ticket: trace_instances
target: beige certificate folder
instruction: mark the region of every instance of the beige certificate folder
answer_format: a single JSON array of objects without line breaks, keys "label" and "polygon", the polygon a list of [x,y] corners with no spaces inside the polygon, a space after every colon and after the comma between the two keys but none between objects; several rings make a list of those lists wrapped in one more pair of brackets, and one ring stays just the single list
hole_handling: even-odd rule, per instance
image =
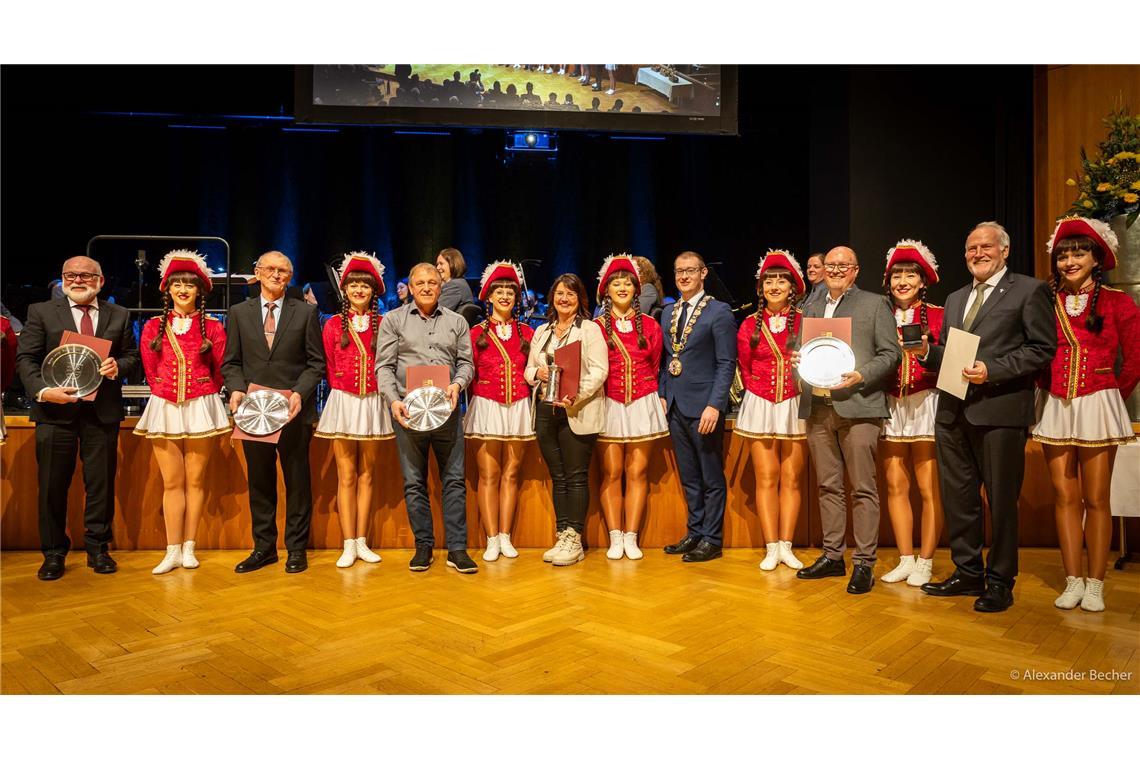
[{"label": "beige certificate folder", "polygon": [[937,382],[938,389],[964,400],[970,383],[962,375],[963,370],[972,367],[976,359],[980,338],[977,334],[950,327]]}]

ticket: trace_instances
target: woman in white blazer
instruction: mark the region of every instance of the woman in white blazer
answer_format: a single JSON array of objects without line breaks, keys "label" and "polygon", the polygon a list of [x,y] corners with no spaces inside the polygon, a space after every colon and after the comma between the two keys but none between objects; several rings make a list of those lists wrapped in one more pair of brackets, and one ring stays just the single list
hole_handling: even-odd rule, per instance
[{"label": "woman in white blazer", "polygon": [[[562,274],[554,281],[547,301],[552,305],[550,321],[538,328],[532,339],[525,376],[527,381],[535,387],[535,430],[540,450],[551,474],[558,535],[555,544],[542,558],[556,566],[572,565],[584,558],[581,536],[589,503],[589,468],[595,442],[605,423],[604,383],[608,374],[608,352],[601,329],[590,319],[587,292],[582,280],[575,274]],[[581,369],[577,393],[553,403],[543,401],[555,350],[577,341],[581,344]]]}]

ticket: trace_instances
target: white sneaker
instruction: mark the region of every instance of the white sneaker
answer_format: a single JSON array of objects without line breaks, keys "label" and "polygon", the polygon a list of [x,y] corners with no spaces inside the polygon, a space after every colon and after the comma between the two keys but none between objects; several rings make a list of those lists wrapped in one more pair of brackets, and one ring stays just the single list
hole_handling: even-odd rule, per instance
[{"label": "white sneaker", "polygon": [[762,570],[767,571],[774,570],[779,563],[780,551],[780,546],[778,542],[766,543],[766,555],[758,567]]},{"label": "white sneaker", "polygon": [[798,570],[804,567],[803,563],[797,558],[792,549],[792,542],[790,541],[780,541],[780,553],[779,558],[781,562],[791,569]]},{"label": "white sneaker", "polygon": [[582,547],[580,534],[573,528],[567,528],[565,534],[561,549],[553,556],[551,561],[554,566],[568,566],[583,560],[585,555]]},{"label": "white sneaker", "polygon": [[502,555],[508,558],[517,558],[519,555],[517,550],[511,542],[509,533],[499,533],[498,538],[500,551]]},{"label": "white sneaker", "polygon": [[151,572],[156,575],[164,574],[180,566],[182,562],[182,548],[180,544],[167,545],[166,554],[163,559]]},{"label": "white sneaker", "polygon": [[500,548],[499,535],[487,536],[487,548],[481,558],[486,562],[496,561],[500,554]]},{"label": "white sneaker", "polygon": [[552,67],[547,67],[545,70],[546,75],[547,74],[549,74],[553,73],[553,69]]},{"label": "white sneaker", "polygon": [[1083,578],[1068,576],[1066,578],[1066,587],[1063,593],[1055,599],[1054,606],[1060,609],[1070,610],[1075,608],[1082,602],[1082,598],[1086,592],[1086,586]]},{"label": "white sneaker", "polygon": [[579,83],[584,83],[588,81],[588,78],[584,75],[579,77],[578,77],[577,81],[581,82]]},{"label": "white sneaker", "polygon": [[195,544],[194,540],[187,540],[182,545],[182,567],[186,569],[194,569],[199,567],[200,563],[194,554]]},{"label": "white sneaker", "polygon": [[619,530],[611,530],[609,533],[611,543],[606,555],[608,559],[615,560],[621,559],[624,555],[624,545],[623,532]]},{"label": "white sneaker", "polygon": [[639,560],[644,556],[638,545],[637,540],[638,533],[634,532],[625,532],[623,535],[623,546],[625,556],[632,560]]},{"label": "white sneaker", "polygon": [[615,94],[616,90],[614,89],[607,89],[605,92],[606,95],[611,96]]},{"label": "white sneaker", "polygon": [[910,575],[916,568],[915,556],[913,555],[900,555],[899,563],[896,567],[884,575],[880,576],[880,580],[886,583],[894,583],[907,580]]},{"label": "white sneaker", "polygon": [[336,562],[337,568],[347,568],[353,565],[357,558],[356,543],[355,539],[345,539],[343,543],[343,552]]},{"label": "white sneaker", "polygon": [[566,71],[566,69],[565,68],[561,68],[558,70],[558,74],[561,75],[565,75]]},{"label": "white sneaker", "polygon": [[1100,612],[1104,611],[1105,607],[1103,599],[1103,581],[1092,578],[1087,579],[1086,588],[1080,605],[1083,610],[1090,612]]},{"label": "white sneaker", "polygon": [[566,539],[566,529],[565,529],[557,534],[555,544],[543,554],[543,562],[551,562],[554,556],[559,552],[560,552]]},{"label": "white sneaker", "polygon": [[368,563],[378,563],[382,560],[381,556],[368,547],[366,537],[360,536],[355,539],[356,549],[356,557]]},{"label": "white sneaker", "polygon": [[926,559],[917,557],[915,567],[906,580],[908,586],[919,587],[931,581],[932,577],[933,563],[933,559]]}]

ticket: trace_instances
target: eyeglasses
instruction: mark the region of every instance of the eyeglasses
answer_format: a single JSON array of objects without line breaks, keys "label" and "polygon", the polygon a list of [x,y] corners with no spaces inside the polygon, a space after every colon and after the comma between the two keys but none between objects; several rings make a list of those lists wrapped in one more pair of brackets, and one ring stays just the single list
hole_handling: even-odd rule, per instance
[{"label": "eyeglasses", "polygon": [[830,273],[837,273],[844,274],[853,269],[858,265],[850,264],[825,264],[823,268],[826,271]]},{"label": "eyeglasses", "polygon": [[62,280],[69,282],[94,282],[102,276],[98,273],[82,272],[66,272],[62,273]]},{"label": "eyeglasses", "polygon": [[266,266],[255,267],[269,276],[291,277],[293,270],[281,268]]},{"label": "eyeglasses", "polygon": [[695,276],[701,272],[703,268],[699,267],[690,267],[686,268],[680,268],[674,269],[675,276]]}]

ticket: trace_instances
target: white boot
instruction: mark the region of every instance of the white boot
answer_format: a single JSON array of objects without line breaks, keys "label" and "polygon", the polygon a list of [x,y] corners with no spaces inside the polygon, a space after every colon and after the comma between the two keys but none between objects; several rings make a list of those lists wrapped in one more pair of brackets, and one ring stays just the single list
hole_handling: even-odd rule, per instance
[{"label": "white boot", "polygon": [[795,555],[792,549],[792,542],[790,541],[780,541],[780,554],[779,559],[788,567],[795,570],[803,569],[804,565]]},{"label": "white boot", "polygon": [[880,577],[880,580],[886,583],[894,583],[907,580],[910,575],[916,568],[915,555],[900,555],[899,563],[895,568]]},{"label": "white boot", "polygon": [[378,563],[382,560],[381,556],[373,551],[368,547],[366,537],[360,536],[355,539],[356,549],[356,557],[368,563]]},{"label": "white boot", "polygon": [[491,562],[497,560],[500,554],[500,546],[499,535],[487,536],[487,546],[482,558],[485,562]]},{"label": "white boot", "polygon": [[182,561],[182,549],[180,544],[167,545],[166,554],[163,559],[152,571],[153,574],[158,575],[166,573],[181,565]]},{"label": "white boot", "polygon": [[623,535],[623,547],[625,555],[632,560],[638,560],[643,557],[643,553],[640,549],[637,542],[637,532],[625,532]]},{"label": "white boot", "polygon": [[509,533],[504,533],[500,532],[498,536],[499,542],[499,546],[502,556],[509,558],[517,558],[519,555],[517,550],[511,542]]},{"label": "white boot", "polygon": [[574,564],[584,559],[584,553],[581,542],[581,537],[574,528],[567,528],[565,533],[562,547],[553,557],[551,561],[554,566],[566,566]]},{"label": "white boot", "polygon": [[543,562],[551,562],[554,556],[559,552],[560,552],[566,539],[566,529],[565,529],[557,534],[555,544],[543,554]]},{"label": "white boot", "polygon": [[932,578],[933,563],[933,559],[925,559],[918,556],[914,569],[906,579],[907,585],[913,587],[920,587],[926,583],[930,582]]},{"label": "white boot", "polygon": [[182,567],[188,569],[194,569],[199,567],[200,563],[194,554],[195,544],[194,540],[187,540],[182,545]]},{"label": "white boot", "polygon": [[353,565],[357,558],[356,543],[355,539],[345,539],[343,543],[343,552],[336,562],[337,568],[347,568]]},{"label": "white boot", "polygon": [[1092,578],[1087,579],[1086,588],[1081,603],[1082,610],[1093,612],[1100,612],[1104,611],[1105,607],[1103,599],[1103,581]]},{"label": "white boot", "polygon": [[623,532],[619,530],[611,530],[609,533],[611,543],[606,555],[608,559],[615,560],[621,559],[624,554],[624,545]]},{"label": "white boot", "polygon": [[1075,608],[1082,602],[1082,598],[1086,592],[1086,588],[1084,579],[1067,575],[1066,580],[1066,587],[1063,593],[1055,599],[1054,606],[1060,609],[1070,610]]},{"label": "white boot", "polygon": [[760,564],[759,569],[766,571],[770,571],[775,569],[779,563],[780,553],[780,544],[777,542],[766,544],[766,556]]}]

